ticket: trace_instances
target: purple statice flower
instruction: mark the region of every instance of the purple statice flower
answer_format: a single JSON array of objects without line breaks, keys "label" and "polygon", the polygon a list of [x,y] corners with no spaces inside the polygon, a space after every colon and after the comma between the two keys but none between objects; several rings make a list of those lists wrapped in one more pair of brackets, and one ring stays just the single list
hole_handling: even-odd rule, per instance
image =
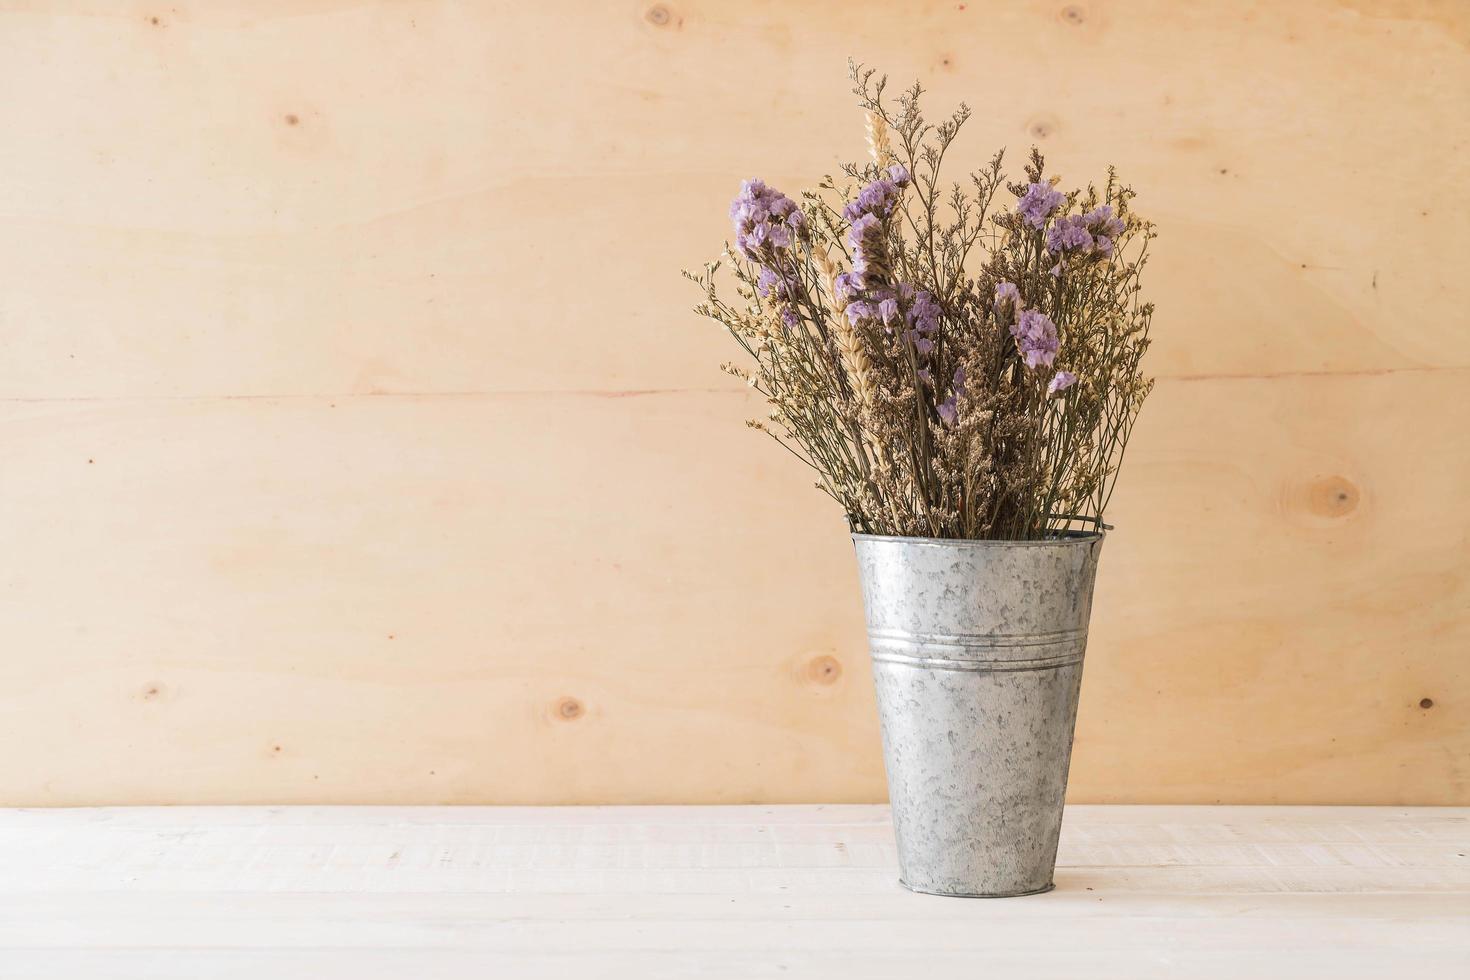
[{"label": "purple statice flower", "polygon": [[907,320],[911,328],[917,333],[931,336],[938,328],[941,311],[930,292],[922,290],[914,292],[907,314]]},{"label": "purple statice flower", "polygon": [[855,199],[844,206],[843,217],[851,223],[847,240],[852,251],[851,267],[855,284],[870,289],[879,287],[884,277],[881,273],[887,266],[883,223],[892,213],[901,195],[901,190],[912,180],[906,169],[896,164],[887,170],[888,177],[881,177],[864,187]]},{"label": "purple statice flower", "polygon": [[1048,396],[1053,395],[1070,387],[1077,382],[1077,376],[1071,372],[1064,370],[1060,370],[1053,377],[1048,384],[1047,391]]},{"label": "purple statice flower", "polygon": [[856,297],[860,290],[860,284],[852,273],[843,272],[834,277],[832,285],[835,299],[839,303],[847,303]]},{"label": "purple statice flower", "polygon": [[761,297],[783,300],[790,298],[790,284],[788,280],[773,269],[768,267],[762,267],[757,282],[757,291]]},{"label": "purple statice flower", "polygon": [[882,270],[886,246],[882,223],[876,215],[865,212],[854,221],[849,230],[848,241],[852,249],[852,273],[859,285],[870,288],[879,285],[869,275],[870,270]]},{"label": "purple statice flower", "polygon": [[941,310],[929,292],[916,289],[908,283],[899,283],[895,291],[896,299],[895,308],[900,304],[904,306],[904,322],[907,328],[902,336],[912,344],[919,355],[928,355],[934,348],[933,335],[938,329]]},{"label": "purple statice flower", "polygon": [[1044,227],[1047,219],[1065,200],[1065,195],[1053,189],[1048,183],[1032,182],[1018,201],[1017,210],[1025,221],[1039,230]]},{"label": "purple statice flower", "polygon": [[[928,355],[934,348],[933,335],[937,332],[942,310],[929,292],[916,289],[908,283],[898,283],[895,289],[879,288],[868,290],[862,299],[855,298],[846,303],[845,311],[849,321],[855,325],[864,320],[877,320],[892,332],[901,321],[905,328],[902,337],[912,343],[919,355]],[[845,291],[848,285],[838,286],[838,291]]]},{"label": "purple statice flower", "polygon": [[1114,251],[1115,240],[1125,229],[1124,221],[1114,216],[1112,207],[1108,205],[1101,205],[1083,215],[1082,218],[1094,240],[1093,244],[1094,252],[1104,258],[1111,257]]},{"label": "purple statice flower", "polygon": [[1070,215],[1057,219],[1047,231],[1046,244],[1048,251],[1054,254],[1061,254],[1071,252],[1090,252],[1094,244],[1093,237],[1089,231],[1084,215]]},{"label": "purple statice flower", "polygon": [[855,249],[859,249],[863,246],[865,239],[880,230],[880,221],[875,215],[865,213],[858,216],[851,225],[848,236],[849,245]]},{"label": "purple statice flower", "polygon": [[[843,213],[844,218],[851,222],[866,214],[875,216],[880,220],[888,217],[899,197],[899,185],[896,181],[885,178],[879,178],[864,187],[856,198],[845,206]],[[908,177],[905,170],[903,176]]]},{"label": "purple statice flower", "polygon": [[878,311],[879,317],[886,326],[890,324],[898,317],[898,304],[896,299],[891,296],[880,301],[878,305]]},{"label": "purple statice flower", "polygon": [[[1101,205],[1083,214],[1066,216],[1056,220],[1047,231],[1047,250],[1058,256],[1076,256],[1082,259],[1111,257],[1115,249],[1115,239],[1124,229],[1124,223],[1114,216],[1111,206]],[[1060,275],[1066,263],[1062,260],[1050,270],[1052,275]]]},{"label": "purple statice flower", "polygon": [[899,197],[899,188],[895,182],[886,178],[879,178],[865,188],[859,195],[858,202],[863,206],[863,210],[877,215],[881,218],[886,218],[892,211]]},{"label": "purple statice flower", "polygon": [[756,178],[742,182],[740,192],[732,202],[729,215],[734,227],[737,248],[748,258],[758,262],[764,258],[769,249],[785,249],[791,247],[796,235],[805,227],[805,219],[793,200]]},{"label": "purple statice flower", "polygon": [[965,373],[962,366],[956,368],[952,378],[952,393],[937,406],[937,411],[944,423],[948,425],[953,425],[957,418],[957,406],[958,398],[965,395]]},{"label": "purple statice flower", "polygon": [[866,301],[860,300],[854,300],[846,306],[845,312],[849,322],[855,326],[862,320],[875,318],[877,314],[876,306]]},{"label": "purple statice flower", "polygon": [[1124,231],[1125,226],[1122,220],[1114,216],[1112,207],[1108,205],[1101,205],[1083,215],[1083,220],[1094,235],[1102,235],[1115,239]]},{"label": "purple statice flower", "polygon": [[929,387],[933,387],[933,373],[928,367],[917,370],[917,375],[924,384]]},{"label": "purple statice flower", "polygon": [[862,299],[855,299],[847,305],[847,311],[850,321],[855,324],[860,320],[875,320],[891,327],[891,323],[898,318],[899,308],[892,290],[884,289],[874,289],[866,292]]},{"label": "purple statice flower", "polygon": [[1011,332],[1028,367],[1051,366],[1059,347],[1059,339],[1056,325],[1044,314],[1035,310],[1023,310],[1016,324],[1011,327]]},{"label": "purple statice flower", "polygon": [[742,181],[740,191],[730,205],[729,214],[732,222],[737,222],[737,232],[739,228],[738,222],[745,216],[758,221],[770,216],[767,198],[771,190],[765,182],[757,178]]},{"label": "purple statice flower", "polygon": [[756,285],[758,295],[777,303],[783,323],[789,328],[797,327],[800,321],[790,302],[797,286],[788,262],[781,262],[778,253],[790,249],[805,231],[805,218],[793,200],[757,178],[742,182],[740,192],[731,204],[730,215],[735,231],[737,247],[742,254],[756,263],[759,269]]}]

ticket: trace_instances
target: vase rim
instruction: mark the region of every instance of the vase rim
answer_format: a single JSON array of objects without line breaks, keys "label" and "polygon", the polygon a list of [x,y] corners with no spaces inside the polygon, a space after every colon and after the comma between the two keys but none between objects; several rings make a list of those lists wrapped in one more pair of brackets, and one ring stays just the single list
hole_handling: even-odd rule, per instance
[{"label": "vase rim", "polygon": [[1106,531],[1066,531],[1054,536],[1045,538],[1017,540],[939,538],[897,535],[881,535],[852,532],[851,536],[854,541],[892,542],[933,547],[1057,547],[1102,540],[1106,535]]}]

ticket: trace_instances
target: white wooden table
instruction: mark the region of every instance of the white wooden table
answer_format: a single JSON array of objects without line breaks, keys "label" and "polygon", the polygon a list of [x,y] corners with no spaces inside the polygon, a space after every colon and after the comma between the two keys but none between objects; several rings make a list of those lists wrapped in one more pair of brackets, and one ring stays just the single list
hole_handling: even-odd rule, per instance
[{"label": "white wooden table", "polygon": [[637,808],[175,808],[0,811],[0,978],[317,978],[832,977],[1221,978],[1470,977],[1470,809],[1323,807],[1070,807],[1064,829],[1055,892],[1009,900],[954,900],[909,894],[896,884],[893,841],[884,806],[838,806]]}]

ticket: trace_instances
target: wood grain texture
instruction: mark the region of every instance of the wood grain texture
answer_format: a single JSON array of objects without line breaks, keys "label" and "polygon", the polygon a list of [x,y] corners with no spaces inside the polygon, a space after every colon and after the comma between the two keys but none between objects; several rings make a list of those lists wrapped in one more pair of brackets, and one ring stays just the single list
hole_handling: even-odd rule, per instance
[{"label": "wood grain texture", "polygon": [[1069,179],[1118,165],[1162,231],[1153,271],[1159,386],[1135,436],[1104,556],[1071,785],[1076,801],[1470,803],[1470,520],[1461,503],[1470,475],[1470,288],[1455,270],[1469,250],[1470,12],[1437,2],[918,4],[755,3],[533,4],[284,0],[278,3],[0,3],[0,132],[0,431],[7,461],[0,483],[0,801],[14,804],[192,802],[610,802],[877,801],[884,793],[855,576],[841,521],[801,472],[739,424],[761,406],[717,371],[729,343],[685,311],[695,298],[676,272],[714,252],[734,182],[755,172],[793,189],[861,152],[861,127],[842,78],[848,53],[930,83],[934,108],[965,98],[977,108],[957,164],[1037,141]]},{"label": "wood grain texture", "polygon": [[1054,893],[1004,901],[945,900],[906,892],[896,881],[896,856],[886,807],[482,808],[195,808],[0,812],[0,976],[82,977],[464,977],[497,967],[516,977],[895,977],[936,970],[959,977],[982,967],[1036,978],[1229,978],[1283,974],[1337,980],[1402,975],[1461,976],[1470,965],[1470,810],[1463,808],[1069,807],[1063,828]]}]

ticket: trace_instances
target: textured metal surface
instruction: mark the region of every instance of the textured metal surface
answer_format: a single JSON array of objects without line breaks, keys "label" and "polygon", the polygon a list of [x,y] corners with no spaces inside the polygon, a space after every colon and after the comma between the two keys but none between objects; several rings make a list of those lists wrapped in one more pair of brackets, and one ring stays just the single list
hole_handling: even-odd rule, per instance
[{"label": "textured metal surface", "polygon": [[1036,542],[957,541],[853,535],[863,588],[902,884],[916,891],[953,896],[994,897],[1035,893],[1051,888],[1074,728],[1095,573],[1103,537],[1090,534]]}]

